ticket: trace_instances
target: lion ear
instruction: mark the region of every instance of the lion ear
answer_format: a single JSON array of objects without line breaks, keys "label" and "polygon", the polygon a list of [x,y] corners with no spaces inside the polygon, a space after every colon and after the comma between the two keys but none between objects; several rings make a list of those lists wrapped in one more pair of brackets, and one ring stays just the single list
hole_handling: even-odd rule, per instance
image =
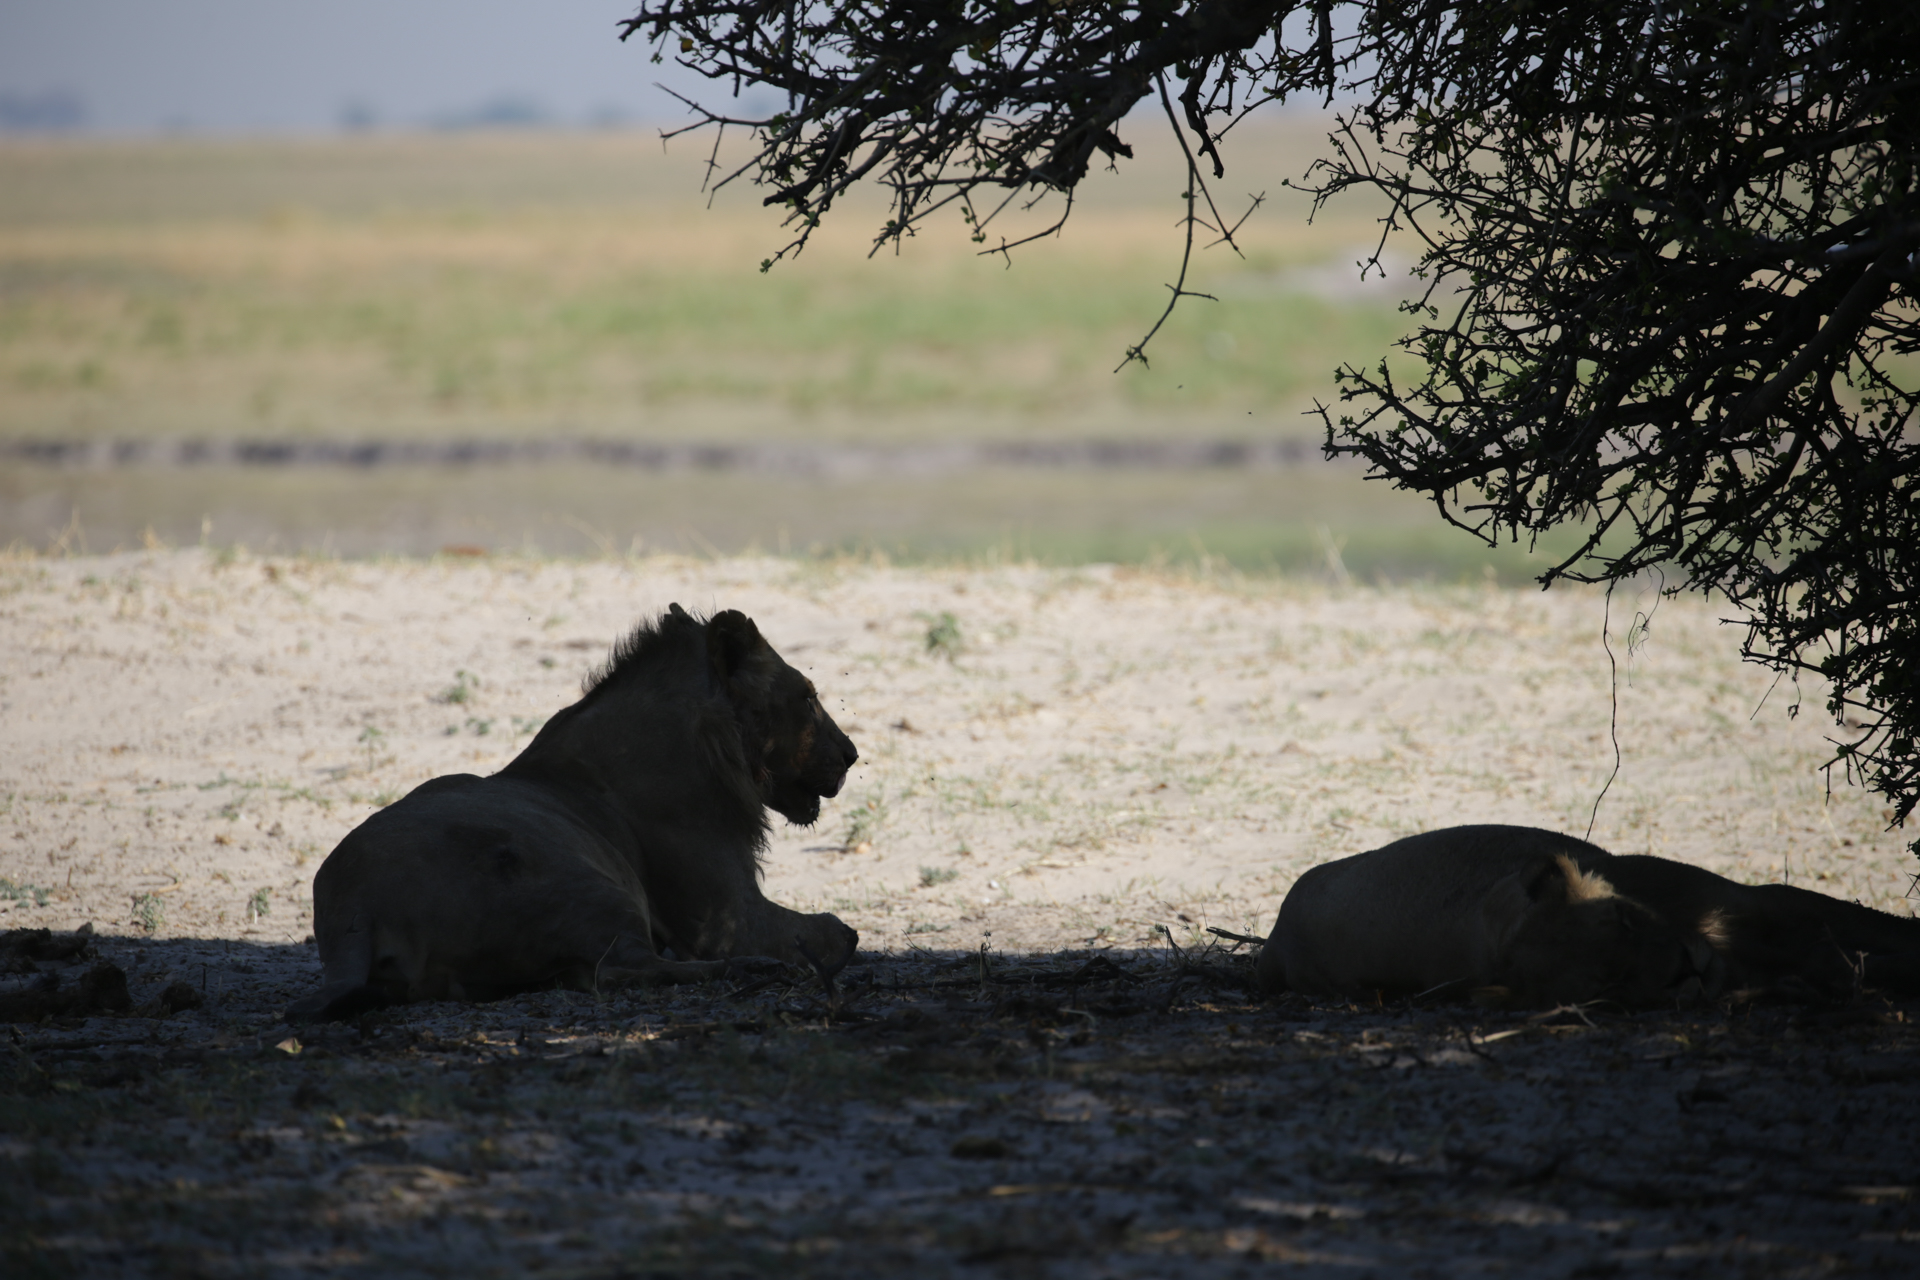
[{"label": "lion ear", "polygon": [[767,646],[752,620],[738,610],[727,610],[713,616],[707,623],[710,659],[717,682],[724,686]]},{"label": "lion ear", "polygon": [[1528,901],[1537,903],[1543,900],[1565,901],[1565,876],[1558,864],[1549,859],[1535,868],[1527,878],[1524,886]]}]

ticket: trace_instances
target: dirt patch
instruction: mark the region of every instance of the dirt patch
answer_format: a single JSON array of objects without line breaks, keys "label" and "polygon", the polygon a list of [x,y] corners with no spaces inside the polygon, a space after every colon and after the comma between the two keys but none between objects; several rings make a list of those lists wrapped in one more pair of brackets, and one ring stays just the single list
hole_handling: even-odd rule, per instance
[{"label": "dirt patch", "polygon": [[[1456,588],[1337,589],[1297,582],[1014,567],[940,571],[762,561],[336,563],[186,552],[0,565],[0,700],[10,732],[0,751],[0,925],[52,930],[11,947],[6,990],[79,991],[88,974],[121,974],[128,1007],[48,1009],[4,1034],[0,1159],[9,1271],[284,1273],[317,1267],[370,1273],[1227,1275],[1281,1260],[1330,1275],[1509,1268],[1548,1275],[1905,1272],[1916,1237],[1915,1008],[1874,1000],[1840,1009],[1745,1006],[1634,1016],[1599,1008],[1537,1015],[1248,1001],[1237,983],[1246,951],[1204,953],[1209,926],[1262,935],[1291,879],[1312,863],[1451,821],[1510,820],[1581,831],[1614,762],[1599,596]],[[282,1026],[278,1011],[317,980],[307,895],[318,860],[371,809],[435,773],[497,769],[628,625],[669,602],[744,609],[821,688],[866,759],[816,829],[778,833],[767,887],[790,906],[840,910],[872,953],[830,997],[813,978],[606,999],[555,992],[486,1006],[419,1006],[313,1032]],[[1628,654],[1633,602],[1614,599],[1622,771],[1598,810],[1596,841],[1896,907],[1906,884],[1900,838],[1856,790],[1824,799],[1819,691],[1796,719],[1701,604],[1668,601]]]},{"label": "dirt patch", "polygon": [[275,1024],[269,989],[312,973],[311,948],[102,939],[100,949],[136,975],[198,969],[217,1014],[56,1020],[15,1030],[0,1105],[14,1262],[90,1274],[283,1274],[316,1267],[353,1273],[768,1275],[1227,1275],[1260,1261],[1302,1264],[1327,1274],[1445,1272],[1502,1266],[1561,1275],[1906,1273],[1914,1236],[1919,1006],[1747,1007],[1628,1016],[1595,1008],[1525,1015],[1245,1001],[1232,956],[1186,970],[1167,951],[878,957],[844,975],[831,1003],[815,981],[613,1000],[560,992],[481,1006],[428,1005],[299,1033]]}]

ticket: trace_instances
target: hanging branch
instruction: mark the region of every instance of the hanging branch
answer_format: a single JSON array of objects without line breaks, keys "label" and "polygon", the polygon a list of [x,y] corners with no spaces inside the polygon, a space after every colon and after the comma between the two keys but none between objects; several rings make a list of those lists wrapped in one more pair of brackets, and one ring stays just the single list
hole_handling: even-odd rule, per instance
[{"label": "hanging branch", "polygon": [[1745,615],[1745,656],[1778,672],[1822,676],[1839,729],[1833,764],[1888,797],[1890,823],[1903,823],[1920,799],[1920,443],[1914,372],[1920,333],[1920,6],[1875,0],[1779,0],[1764,6],[1705,0],[1604,0],[1573,6],[1370,0],[647,0],[622,31],[725,87],[770,87],[786,105],[760,118],[695,109],[694,127],[748,130],[753,154],[712,186],[748,179],[785,211],[794,237],[762,266],[799,252],[841,194],[870,179],[892,195],[876,252],[956,203],[976,244],[1002,210],[1064,195],[1065,209],[1045,230],[982,251],[1003,254],[1060,229],[1091,163],[1132,157],[1117,133],[1131,108],[1155,91],[1189,173],[1180,271],[1161,316],[1120,363],[1138,361],[1188,290],[1196,226],[1234,243],[1200,168],[1224,175],[1231,125],[1260,103],[1351,94],[1309,187],[1320,202],[1366,187],[1390,200],[1368,271],[1379,269],[1388,236],[1410,237],[1420,256],[1407,368],[1350,366],[1338,371],[1339,409],[1322,406],[1328,454],[1365,458],[1372,475],[1429,496],[1443,518],[1492,543],[1571,525],[1585,535],[1543,578],[1612,583],[1661,566],[1672,589],[1718,593]]}]

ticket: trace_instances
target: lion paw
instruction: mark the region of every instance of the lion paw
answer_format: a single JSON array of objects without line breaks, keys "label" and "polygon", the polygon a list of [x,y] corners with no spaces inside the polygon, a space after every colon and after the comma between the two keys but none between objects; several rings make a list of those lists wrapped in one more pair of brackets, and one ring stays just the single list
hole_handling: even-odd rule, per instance
[{"label": "lion paw", "polygon": [[737,956],[729,958],[726,962],[725,976],[732,979],[767,977],[777,975],[788,968],[784,961],[764,956]]}]

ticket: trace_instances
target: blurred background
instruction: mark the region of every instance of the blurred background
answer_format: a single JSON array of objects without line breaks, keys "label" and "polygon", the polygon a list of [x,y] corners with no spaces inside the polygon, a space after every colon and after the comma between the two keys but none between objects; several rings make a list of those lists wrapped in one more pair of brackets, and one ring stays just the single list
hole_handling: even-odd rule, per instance
[{"label": "blurred background", "polygon": [[[789,238],[746,181],[704,192],[713,135],[661,138],[687,116],[669,90],[720,101],[703,82],[614,37],[618,0],[419,0],[300,6],[269,0],[13,0],[0,10],[0,543],[101,551],[158,540],[338,554],[730,552],[1147,561],[1223,558],[1240,567],[1361,576],[1525,579],[1546,564],[1545,551],[1491,550],[1438,524],[1430,505],[1321,459],[1314,402],[1335,403],[1334,367],[1390,356],[1404,280],[1361,282],[1356,264],[1378,236],[1380,209],[1356,197],[1320,213],[1282,183],[1302,177],[1325,140],[1325,116],[1276,110],[1237,129],[1217,191],[1238,211],[1266,196],[1242,233],[1243,258],[1223,246],[1198,254],[1192,286],[1218,299],[1185,301],[1150,347],[1151,367],[1114,368],[1157,318],[1178,268],[1184,170],[1164,120],[1140,113],[1122,131],[1139,159],[1088,180],[1063,235],[1001,257],[981,255],[957,213],[896,252],[869,253],[886,210],[876,197],[842,207],[799,259],[759,269]],[[1010,238],[1053,221],[1050,200],[995,228]],[[745,154],[730,138],[717,151],[723,174]]]}]

